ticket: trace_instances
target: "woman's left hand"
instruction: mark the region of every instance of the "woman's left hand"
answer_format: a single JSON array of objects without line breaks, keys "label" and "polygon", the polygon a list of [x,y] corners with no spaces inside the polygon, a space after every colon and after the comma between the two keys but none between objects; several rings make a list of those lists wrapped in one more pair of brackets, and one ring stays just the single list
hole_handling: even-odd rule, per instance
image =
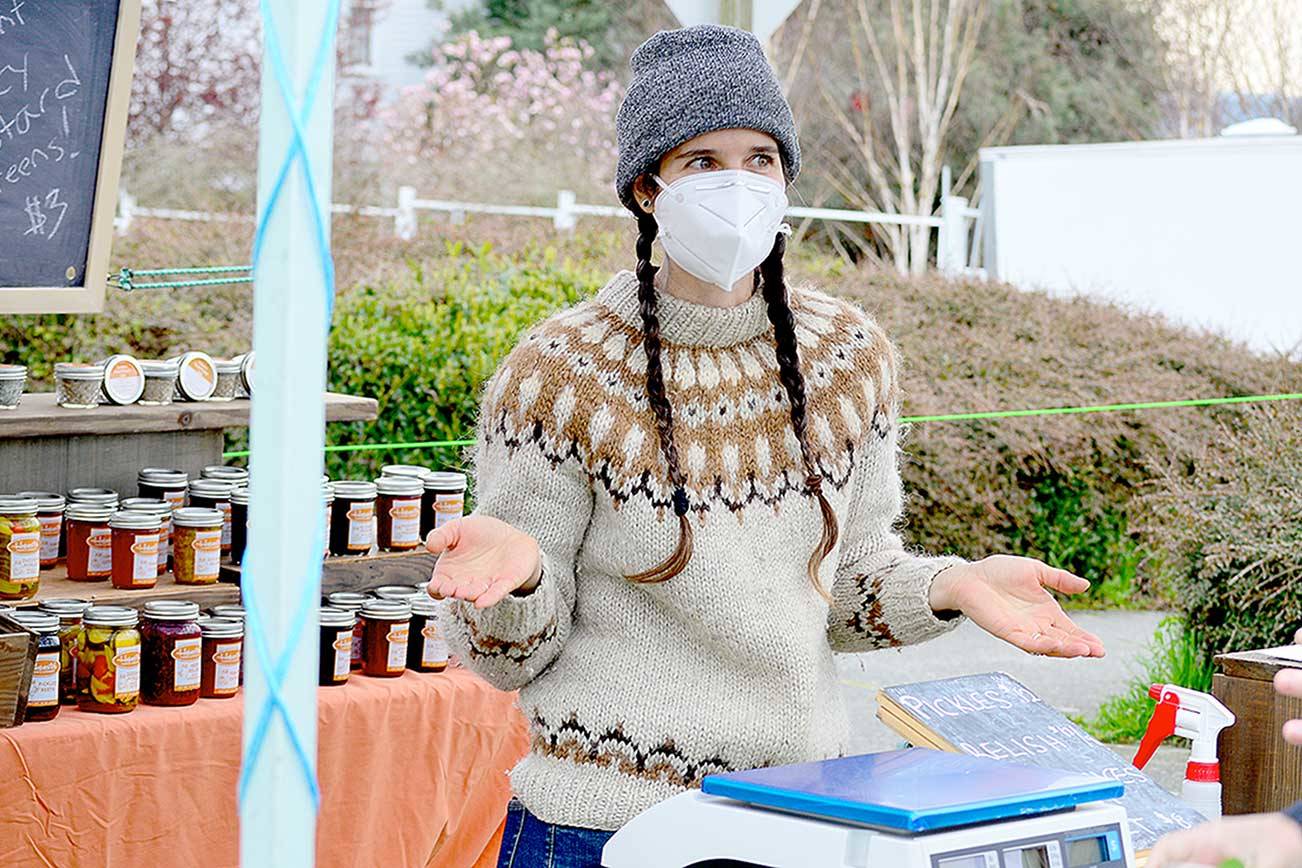
[{"label": "woman's left hand", "polygon": [[1081,593],[1090,587],[1089,582],[1068,572],[1051,567],[1035,559],[997,554],[976,562],[949,567],[935,576],[930,593],[930,603],[934,611],[959,611],[991,634],[1030,653],[1058,657],[1104,657],[1105,650],[1099,638],[1074,624],[1046,588],[1069,594]]}]

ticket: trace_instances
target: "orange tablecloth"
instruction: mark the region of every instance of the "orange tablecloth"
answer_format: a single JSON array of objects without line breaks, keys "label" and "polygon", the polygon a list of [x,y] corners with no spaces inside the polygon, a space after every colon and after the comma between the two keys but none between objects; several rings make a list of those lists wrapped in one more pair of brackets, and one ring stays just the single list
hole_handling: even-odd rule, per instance
[{"label": "orange tablecloth", "polygon": [[[236,800],[243,700],[239,697],[175,709],[140,707],[126,715],[97,715],[64,706],[56,720],[0,731],[0,866],[232,866],[238,864],[238,822]],[[464,669],[435,674],[407,673],[393,680],[353,676],[345,686],[319,689],[318,773],[323,796],[316,839],[319,866],[479,868],[493,866],[510,786],[505,773],[527,749],[526,725],[512,695],[496,690]]]}]

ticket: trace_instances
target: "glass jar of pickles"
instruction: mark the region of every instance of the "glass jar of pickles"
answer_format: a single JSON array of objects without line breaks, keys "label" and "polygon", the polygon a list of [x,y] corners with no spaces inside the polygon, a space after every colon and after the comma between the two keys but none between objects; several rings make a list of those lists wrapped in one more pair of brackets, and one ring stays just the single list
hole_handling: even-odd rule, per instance
[{"label": "glass jar of pickles", "polygon": [[111,533],[112,557],[111,582],[113,587],[122,590],[146,589],[156,586],[158,575],[158,553],[161,531],[161,520],[152,513],[121,510],[112,515],[109,521]]},{"label": "glass jar of pickles", "polygon": [[173,570],[177,584],[212,584],[218,580],[220,568],[221,540],[223,517],[219,510],[200,507],[187,507],[174,511],[172,518],[173,524]]},{"label": "glass jar of pickles", "polygon": [[143,646],[143,663],[141,689],[141,700],[149,705],[176,706],[190,705],[199,698],[202,672],[202,634],[197,621],[199,614],[199,604],[187,601],[168,600],[146,602],[140,630]]},{"label": "glass jar of pickles", "polygon": [[333,606],[323,606],[319,611],[320,637],[319,686],[331,686],[346,683],[350,675],[356,618],[354,612]]},{"label": "glass jar of pickles", "polygon": [[449,649],[439,625],[439,603],[425,594],[410,598],[412,617],[410,624],[407,660],[407,668],[418,672],[442,672],[448,667]]},{"label": "glass jar of pickles", "polygon": [[67,554],[66,561],[67,579],[78,581],[101,581],[109,578],[112,571],[112,550],[109,520],[114,511],[112,507],[72,502],[67,507],[65,513],[65,531],[67,539]]},{"label": "glass jar of pickles", "polygon": [[60,659],[59,618],[53,614],[37,610],[26,610],[12,613],[11,618],[38,635],[36,658],[28,692],[24,721],[43,721],[53,719],[59,713]]},{"label": "glass jar of pickles", "polygon": [[362,664],[363,634],[363,623],[360,617],[360,612],[367,598],[364,594],[353,592],[342,591],[330,593],[325,599],[329,606],[342,609],[355,616],[354,623],[354,636],[351,648],[350,664],[352,669],[360,669]]},{"label": "glass jar of pickles", "polygon": [[77,641],[82,628],[84,612],[92,605],[87,601],[64,598],[52,598],[41,602],[40,609],[57,616],[59,623],[60,657],[59,699],[62,704],[76,704]]},{"label": "glass jar of pickles", "polygon": [[222,515],[222,522],[220,542],[220,551],[224,553],[229,552],[231,536],[231,494],[235,487],[234,482],[210,478],[200,478],[189,483],[189,498],[191,506],[218,510]]},{"label": "glass jar of pickles", "polygon": [[77,706],[82,711],[102,713],[124,713],[135,709],[139,698],[141,666],[141,636],[136,627],[138,616],[135,609],[117,606],[91,606],[83,615],[83,628],[78,638],[77,683],[78,687]]},{"label": "glass jar of pickles", "polygon": [[64,515],[66,501],[63,496],[52,492],[28,491],[19,491],[16,496],[34,498],[37,503],[37,518],[40,525],[40,533],[41,545],[39,561],[41,570],[52,568],[57,564],[61,549]]},{"label": "glass jar of pickles", "polygon": [[198,623],[202,636],[202,656],[200,694],[202,698],[227,698],[237,694],[240,683],[243,631],[243,621],[239,620],[212,617],[199,619]]},{"label": "glass jar of pickles", "polygon": [[138,471],[137,480],[139,497],[154,500],[162,500],[170,504],[174,510],[184,506],[189,483],[189,475],[185,471],[165,468],[147,467]]},{"label": "glass jar of pickles", "polygon": [[363,626],[362,674],[374,677],[398,677],[405,670],[407,662],[408,634],[412,611],[410,603],[404,601],[373,599],[365,602],[361,611]]},{"label": "glass jar of pickles", "polygon": [[31,598],[36,595],[39,585],[41,542],[41,528],[37,515],[37,500],[28,497],[0,496],[0,599],[19,600]]},{"label": "glass jar of pickles", "polygon": [[160,526],[157,561],[158,565],[158,575],[162,575],[167,571],[171,556],[172,516],[173,508],[167,501],[140,497],[122,499],[121,509],[128,511],[145,513],[151,515],[159,520]]},{"label": "glass jar of pickles", "polygon": [[421,545],[420,518],[423,487],[420,479],[400,476],[383,476],[376,481],[377,494],[376,509],[377,533],[377,546],[383,552],[412,551]]}]

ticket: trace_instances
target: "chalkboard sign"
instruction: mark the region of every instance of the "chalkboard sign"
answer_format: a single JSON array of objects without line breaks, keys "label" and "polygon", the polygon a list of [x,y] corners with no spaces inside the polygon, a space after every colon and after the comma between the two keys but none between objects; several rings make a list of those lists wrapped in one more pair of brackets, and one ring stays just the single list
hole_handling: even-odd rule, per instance
[{"label": "chalkboard sign", "polygon": [[82,312],[102,309],[140,10],[139,0],[0,0],[0,312]]},{"label": "chalkboard sign", "polygon": [[879,714],[888,725],[918,744],[980,756],[1070,771],[1100,775],[1124,783],[1125,795],[1116,801],[1126,807],[1135,850],[1149,850],[1164,833],[1200,824],[1203,817],[1041,700],[1035,693],[1005,673],[988,673],[885,688],[879,694]]}]

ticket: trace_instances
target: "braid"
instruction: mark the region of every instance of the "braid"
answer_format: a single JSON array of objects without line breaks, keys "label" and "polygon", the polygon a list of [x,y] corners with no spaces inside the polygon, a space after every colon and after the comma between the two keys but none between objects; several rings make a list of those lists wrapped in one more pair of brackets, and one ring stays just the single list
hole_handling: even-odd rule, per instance
[{"label": "braid", "polygon": [[835,546],[839,533],[836,517],[822,490],[822,475],[815,463],[808,443],[805,382],[800,368],[794,318],[788,303],[783,261],[787,238],[778,233],[771,254],[759,265],[760,287],[767,305],[767,312],[774,329],[776,349],[780,380],[788,396],[792,426],[799,445],[806,475],[806,490],[817,499],[821,512],[823,527],[822,539],[808,561],[808,574],[818,592],[830,602],[830,596],[819,579],[819,570],[823,561]]},{"label": "braid", "polygon": [[660,326],[656,308],[656,293],[654,278],[658,269],[651,263],[652,247],[658,227],[653,217],[645,212],[637,212],[639,234],[636,244],[638,291],[643,329],[643,345],[647,361],[647,394],[655,419],[659,443],[668,468],[668,478],[673,489],[672,504],[679,523],[679,539],[676,549],[664,562],[645,571],[625,577],[631,581],[649,583],[665,581],[681,573],[693,554],[693,532],[687,516],[688,502],[680,463],[673,435],[672,411],[666,394],[662,367]]}]

